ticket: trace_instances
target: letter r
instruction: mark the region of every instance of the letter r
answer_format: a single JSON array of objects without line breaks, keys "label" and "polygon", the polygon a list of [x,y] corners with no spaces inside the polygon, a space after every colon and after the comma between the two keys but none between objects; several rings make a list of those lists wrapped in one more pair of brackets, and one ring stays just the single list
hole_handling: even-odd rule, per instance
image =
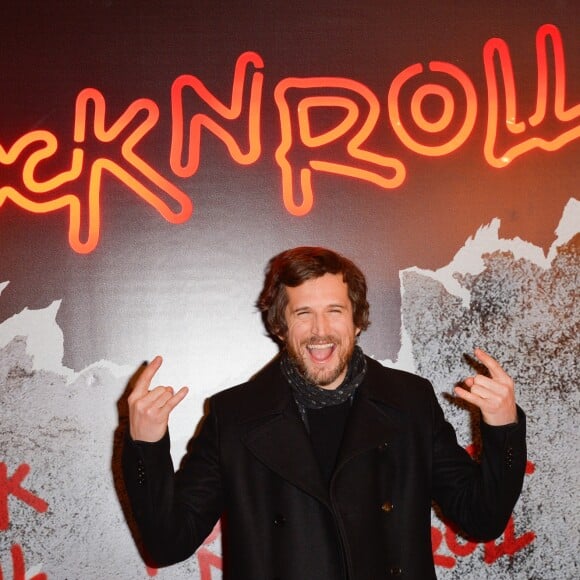
[{"label": "letter r", "polygon": [[[313,206],[314,194],[312,183],[312,171],[319,171],[368,181],[384,189],[397,188],[405,179],[405,168],[401,161],[363,149],[363,145],[375,127],[380,113],[380,106],[377,98],[365,85],[346,78],[286,78],[276,85],[274,96],[279,112],[281,131],[281,142],[274,155],[282,173],[283,198],[286,209],[293,215],[300,216],[307,214]],[[330,109],[342,111],[341,119],[332,126],[321,131],[316,129],[316,113],[328,113]],[[337,154],[346,153],[345,159],[338,159]],[[295,192],[300,189],[300,196]]]}]

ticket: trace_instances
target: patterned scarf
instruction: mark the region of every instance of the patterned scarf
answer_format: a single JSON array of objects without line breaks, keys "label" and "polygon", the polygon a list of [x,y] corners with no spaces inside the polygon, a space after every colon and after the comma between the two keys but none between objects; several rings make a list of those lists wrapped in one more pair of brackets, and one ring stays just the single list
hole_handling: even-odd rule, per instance
[{"label": "patterned scarf", "polygon": [[367,369],[367,362],[360,346],[355,346],[348,368],[346,376],[340,386],[335,389],[325,389],[309,382],[300,373],[285,349],[282,354],[280,362],[282,372],[290,385],[295,399],[303,419],[307,409],[319,409],[326,406],[337,405],[345,402],[351,398],[363,380]]}]

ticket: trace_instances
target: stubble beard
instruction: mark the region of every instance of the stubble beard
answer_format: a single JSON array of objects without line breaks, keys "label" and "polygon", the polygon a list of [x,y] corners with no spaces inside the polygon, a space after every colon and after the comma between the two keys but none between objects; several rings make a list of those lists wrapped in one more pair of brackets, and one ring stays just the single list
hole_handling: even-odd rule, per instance
[{"label": "stubble beard", "polygon": [[[333,383],[347,368],[353,355],[355,344],[354,339],[348,346],[331,336],[319,337],[301,343],[298,352],[291,343],[286,343],[286,347],[290,358],[302,377],[310,383],[320,387],[325,387]],[[318,369],[310,367],[303,358],[310,355],[301,353],[307,350],[305,348],[310,344],[323,343],[332,341],[336,346],[339,355],[339,359],[335,367],[331,368],[322,368]]]}]

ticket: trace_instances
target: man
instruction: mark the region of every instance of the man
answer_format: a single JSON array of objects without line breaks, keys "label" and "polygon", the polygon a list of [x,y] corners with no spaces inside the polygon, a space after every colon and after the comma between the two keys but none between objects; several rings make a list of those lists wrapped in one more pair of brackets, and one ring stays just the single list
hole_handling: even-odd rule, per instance
[{"label": "man", "polygon": [[148,388],[162,361],[158,356],[144,369],[129,398],[130,432],[124,451],[124,474],[133,510],[153,565],[167,565],[189,557],[222,517],[224,579],[371,580],[393,576],[419,580],[435,578],[430,535],[431,500],[470,537],[484,541],[501,535],[521,490],[526,460],[524,414],[515,406],[513,382],[494,359],[479,349],[475,355],[490,373],[468,378],[455,394],[481,409],[483,450],[481,464],[475,463],[457,443],[453,429],[445,420],[429,382],[417,376],[385,367],[365,356],[356,344],[357,335],[369,325],[365,277],[351,261],[327,249],[304,247],[285,251],[271,260],[259,302],[268,330],[284,346],[280,355],[248,382],[211,397],[209,411],[179,472],[174,476],[169,450],[168,416],[187,394],[186,387],[176,393],[169,387]]}]

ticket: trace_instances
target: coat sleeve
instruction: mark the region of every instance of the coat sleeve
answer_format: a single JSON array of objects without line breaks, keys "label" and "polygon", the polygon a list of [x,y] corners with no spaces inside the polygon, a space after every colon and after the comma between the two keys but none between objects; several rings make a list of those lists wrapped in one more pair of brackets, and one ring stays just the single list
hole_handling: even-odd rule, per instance
[{"label": "coat sleeve", "polygon": [[193,553],[210,533],[223,512],[223,492],[219,456],[219,443],[216,417],[211,412],[204,420],[198,435],[191,441],[188,453],[179,471],[174,473],[170,452],[170,441],[168,433],[159,443],[136,442],[127,437],[124,443],[123,456],[123,475],[132,510],[145,548],[147,563],[155,567],[166,566],[186,559]]},{"label": "coat sleeve", "polygon": [[476,541],[490,541],[503,533],[522,488],[526,464],[526,420],[523,411],[518,408],[518,420],[515,424],[498,427],[493,427],[481,422],[482,451],[479,463],[473,461],[465,451],[457,444],[455,432],[449,423],[445,421],[442,411],[433,393],[432,411],[433,431],[433,496],[445,515]]}]

